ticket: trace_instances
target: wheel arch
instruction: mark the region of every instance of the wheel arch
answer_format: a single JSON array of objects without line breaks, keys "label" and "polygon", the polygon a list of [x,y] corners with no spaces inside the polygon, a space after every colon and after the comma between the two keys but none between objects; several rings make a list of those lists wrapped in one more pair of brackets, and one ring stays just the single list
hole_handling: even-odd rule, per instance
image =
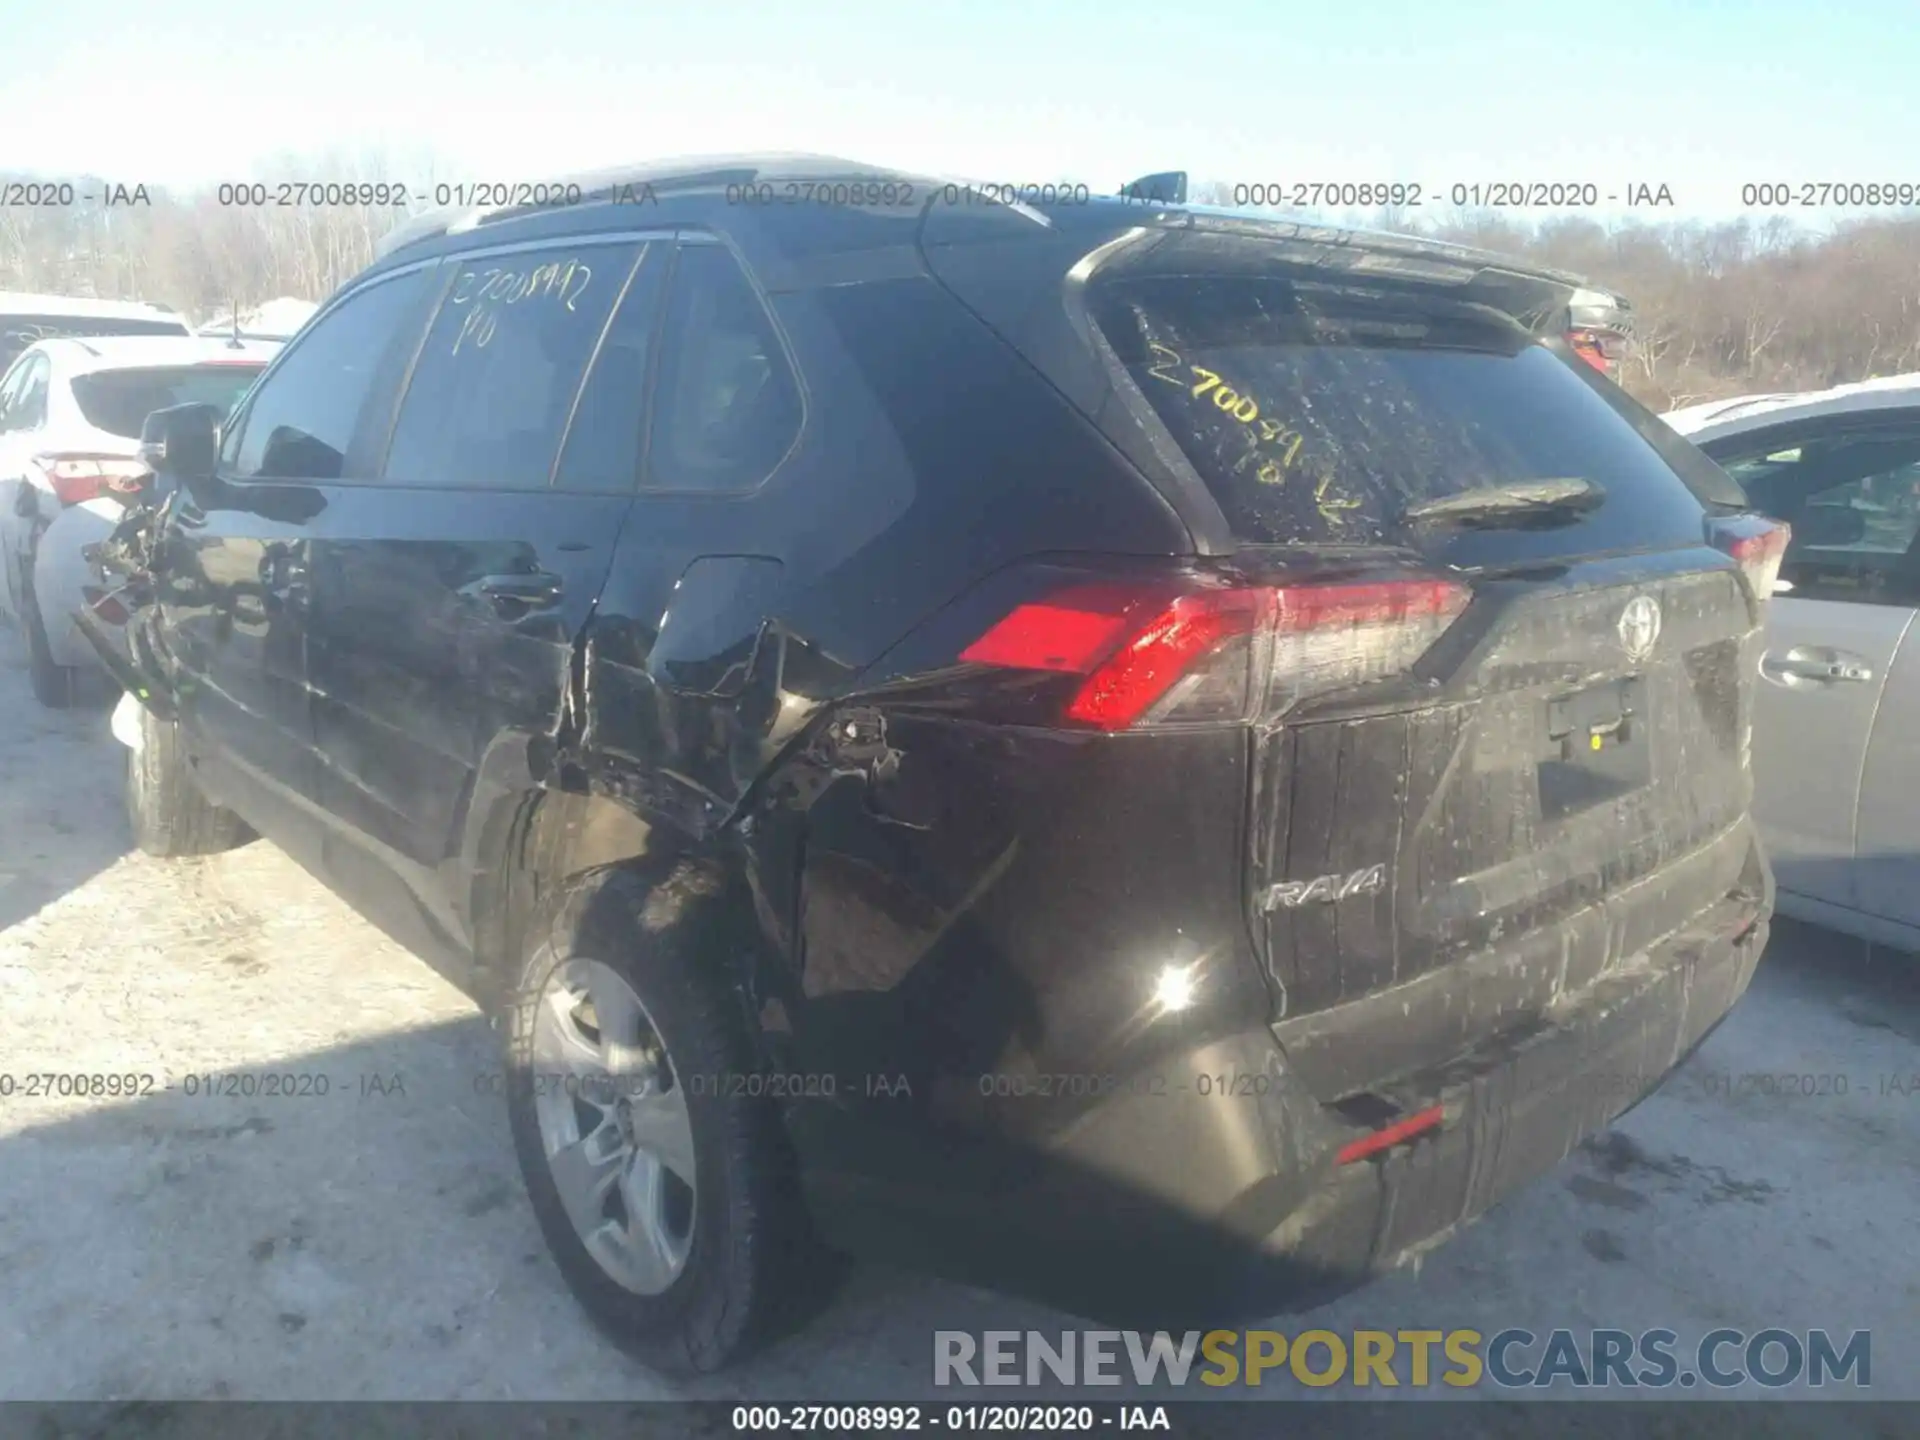
[{"label": "wheel arch", "polygon": [[727,967],[728,989],[738,997],[749,1034],[758,1034],[764,939],[756,926],[741,853],[718,840],[699,841],[652,822],[619,799],[536,784],[494,798],[470,826],[469,905],[473,937],[475,993],[486,1012],[496,1014],[533,923],[579,878],[594,871],[619,870],[644,894],[636,917],[643,931],[689,936],[689,947]]}]

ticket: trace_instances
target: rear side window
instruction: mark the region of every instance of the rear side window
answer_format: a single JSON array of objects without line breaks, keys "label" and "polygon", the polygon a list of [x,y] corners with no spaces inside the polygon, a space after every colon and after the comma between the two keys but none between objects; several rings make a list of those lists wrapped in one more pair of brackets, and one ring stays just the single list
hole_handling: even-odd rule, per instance
[{"label": "rear side window", "polygon": [[1708,442],[1706,449],[1746,491],[1755,507],[1793,527],[1780,574],[1798,597],[1911,606],[1920,598],[1920,419],[1884,420],[1864,425],[1833,418]]},{"label": "rear side window", "polygon": [[1235,536],[1248,543],[1406,544],[1405,506],[1471,489],[1559,478],[1585,478],[1643,518],[1651,511],[1697,542],[1699,508],[1677,475],[1607,400],[1565,361],[1501,316],[1444,299],[1257,277],[1172,276],[1110,282],[1094,290],[1094,316],[1131,377],[1215,498]]},{"label": "rear side window", "polygon": [[800,392],[771,320],[748,279],[730,253],[717,245],[694,245],[681,249],[668,298],[648,458],[648,486],[669,491],[736,492],[755,488],[769,476],[795,442],[802,419]]},{"label": "rear side window", "polygon": [[635,244],[583,246],[579,244],[462,261],[429,330],[399,412],[385,468],[386,478],[396,484],[518,489],[547,487],[586,367],[641,248]]},{"label": "rear side window", "polygon": [[555,476],[556,487],[578,491],[626,492],[637,484],[646,414],[646,387],[649,355],[660,318],[660,302],[673,254],[672,244],[662,243],[648,247],[601,341],[575,408]]},{"label": "rear side window", "polygon": [[13,416],[18,409],[27,384],[28,376],[33,367],[32,362],[23,362],[8,370],[0,381],[0,434],[16,428]]},{"label": "rear side window", "polygon": [[343,479],[348,450],[385,355],[411,318],[415,323],[429,271],[418,270],[375,283],[353,293],[322,315],[261,379],[246,408],[238,440],[223,444],[223,456],[231,454],[236,478]]},{"label": "rear side window", "polygon": [[82,416],[93,427],[124,438],[139,439],[146,416],[155,410],[191,403],[214,404],[224,416],[238,402],[264,366],[206,365],[163,369],[134,369],[99,372],[75,377],[71,387]]},{"label": "rear side window", "polygon": [[37,428],[46,422],[51,364],[42,353],[26,361],[19,379],[19,387],[10,397],[4,427],[10,431],[25,431]]}]

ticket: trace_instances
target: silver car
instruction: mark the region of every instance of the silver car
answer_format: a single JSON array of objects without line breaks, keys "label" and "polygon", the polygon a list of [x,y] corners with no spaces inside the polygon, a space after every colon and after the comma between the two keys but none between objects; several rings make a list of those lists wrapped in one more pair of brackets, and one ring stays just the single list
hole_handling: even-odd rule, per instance
[{"label": "silver car", "polygon": [[1810,393],[1756,396],[1673,411],[1664,418],[1727,471],[1757,508],[1794,528],[1771,599],[1754,724],[1755,810],[1776,868],[1779,911],[1899,948],[1920,949],[1920,633],[1913,626],[1920,603],[1920,372]]},{"label": "silver car", "polygon": [[281,348],[278,343],[222,341],[195,337],[66,337],[35,341],[0,378],[0,614],[16,617],[25,634],[31,684],[37,699],[54,708],[70,702],[73,671],[95,664],[95,655],[71,622],[81,605],[109,605],[105,593],[92,586],[86,547],[111,535],[148,472],[138,455],[142,425],[149,411],[196,400],[214,404],[224,414]]}]

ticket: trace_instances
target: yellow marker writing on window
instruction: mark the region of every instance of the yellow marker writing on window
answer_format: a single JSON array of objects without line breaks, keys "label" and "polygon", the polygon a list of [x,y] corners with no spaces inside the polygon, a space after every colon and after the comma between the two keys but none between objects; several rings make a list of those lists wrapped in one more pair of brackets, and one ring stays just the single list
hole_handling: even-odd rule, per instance
[{"label": "yellow marker writing on window", "polygon": [[[1178,351],[1160,342],[1148,340],[1154,363],[1146,370],[1149,377],[1187,388],[1192,399],[1207,398],[1216,409],[1248,427],[1250,442],[1256,454],[1259,441],[1250,438],[1255,430],[1267,442],[1284,445],[1284,453],[1277,457],[1264,455],[1255,476],[1261,484],[1278,485],[1284,482],[1304,442],[1304,436],[1271,419],[1263,419],[1258,401],[1227,384],[1219,373],[1197,365],[1186,364]],[[1191,382],[1183,381],[1176,371],[1183,367],[1192,374]]]},{"label": "yellow marker writing on window", "polygon": [[1327,474],[1321,477],[1316,487],[1315,496],[1316,507],[1321,516],[1331,525],[1338,526],[1345,523],[1343,512],[1360,508],[1360,501],[1349,498],[1344,498],[1332,493],[1333,475]]}]

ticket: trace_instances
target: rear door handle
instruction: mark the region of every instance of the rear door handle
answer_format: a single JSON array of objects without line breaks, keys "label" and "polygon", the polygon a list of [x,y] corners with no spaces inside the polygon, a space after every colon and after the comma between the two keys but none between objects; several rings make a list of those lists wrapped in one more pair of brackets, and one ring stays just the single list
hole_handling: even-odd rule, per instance
[{"label": "rear door handle", "polygon": [[1761,660],[1762,674],[1782,685],[1811,684],[1862,683],[1874,679],[1873,667],[1863,657],[1853,653],[1822,647],[1794,647],[1782,653],[1768,652]]},{"label": "rear door handle", "polygon": [[501,607],[544,607],[557,602],[563,591],[562,578],[547,571],[485,576],[462,588],[464,592],[484,597]]}]

